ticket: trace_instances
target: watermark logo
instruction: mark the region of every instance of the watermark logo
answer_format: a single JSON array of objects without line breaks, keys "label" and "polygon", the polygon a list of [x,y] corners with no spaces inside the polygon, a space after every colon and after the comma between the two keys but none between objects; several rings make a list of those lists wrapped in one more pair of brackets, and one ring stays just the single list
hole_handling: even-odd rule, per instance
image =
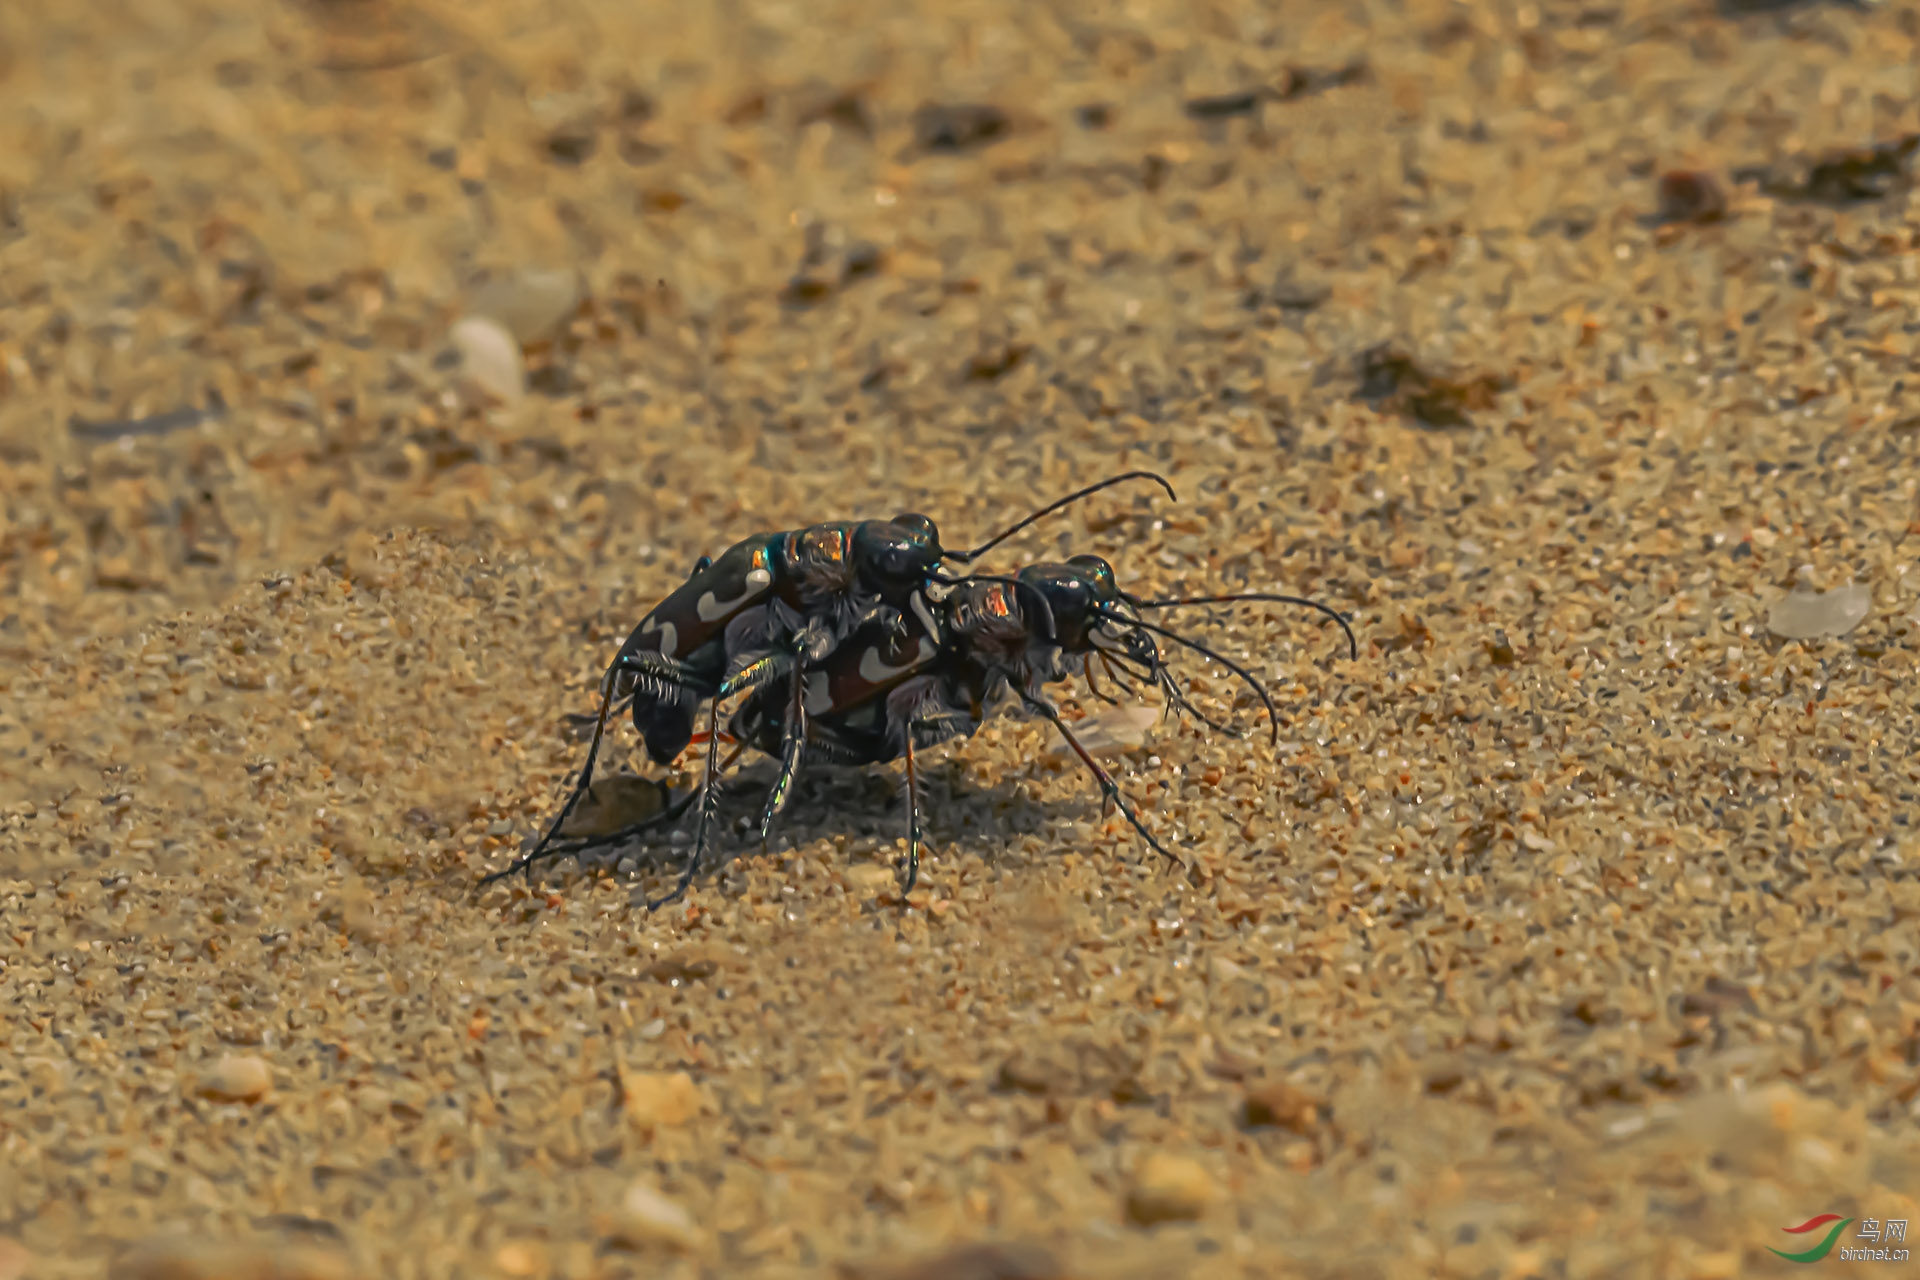
[{"label": "watermark logo", "polygon": [[1810,1264],[1824,1259],[1832,1249],[1846,1226],[1852,1222],[1852,1218],[1842,1219],[1838,1214],[1826,1213],[1807,1220],[1799,1225],[1782,1228],[1786,1233],[1798,1235],[1812,1232],[1831,1223],[1835,1224],[1819,1243],[1800,1253],[1791,1253],[1770,1247],[1770,1251],[1784,1259],[1795,1263]]},{"label": "watermark logo", "polygon": [[[1877,1218],[1860,1219],[1856,1239],[1865,1243],[1858,1246],[1841,1246],[1838,1257],[1842,1261],[1909,1261],[1909,1250],[1890,1246],[1905,1244],[1908,1220],[1888,1220],[1883,1224]],[[1769,1247],[1769,1251],[1789,1262],[1809,1264],[1828,1258],[1846,1227],[1857,1220],[1826,1212],[1797,1225],[1782,1228],[1786,1234],[1806,1235],[1824,1230],[1824,1237],[1803,1251],[1795,1252]]]}]

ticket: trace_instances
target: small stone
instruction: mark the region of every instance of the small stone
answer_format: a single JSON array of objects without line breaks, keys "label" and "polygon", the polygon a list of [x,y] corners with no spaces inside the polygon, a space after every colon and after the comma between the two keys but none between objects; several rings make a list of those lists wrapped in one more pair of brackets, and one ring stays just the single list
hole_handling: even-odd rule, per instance
[{"label": "small stone", "polygon": [[1658,184],[1655,220],[1663,224],[1684,223],[1704,224],[1722,220],[1726,215],[1728,206],[1725,193],[1714,176],[1707,172],[1675,170],[1662,175]]},{"label": "small stone", "polygon": [[1824,592],[1811,591],[1803,583],[1773,606],[1768,619],[1768,631],[1783,638],[1801,640],[1845,635],[1866,618],[1871,608],[1871,589],[1864,584],[1855,583]]},{"label": "small stone", "polygon": [[1054,1255],[1040,1246],[1022,1243],[992,1242],[963,1245],[933,1256],[901,1263],[873,1263],[842,1267],[849,1280],[1062,1280],[1066,1273]]},{"label": "small stone", "polygon": [[257,1102],[271,1092],[273,1083],[271,1067],[259,1057],[226,1055],[200,1074],[193,1088],[196,1096],[220,1102]]},{"label": "small stone", "polygon": [[1135,1225],[1148,1226],[1164,1222],[1198,1220],[1216,1195],[1212,1178],[1198,1162],[1186,1157],[1157,1152],[1145,1157],[1136,1169],[1126,1199],[1126,1214]]},{"label": "small stone", "polygon": [[167,1235],[150,1238],[119,1259],[108,1272],[109,1280],[349,1280],[357,1271],[341,1249],[297,1241],[220,1242],[187,1235]]},{"label": "small stone", "polygon": [[863,892],[877,894],[894,885],[898,880],[892,868],[876,863],[859,863],[847,867],[843,873],[846,880],[853,886]]},{"label": "small stone", "polygon": [[1690,1262],[1687,1274],[1691,1280],[1730,1280],[1741,1273],[1741,1254],[1736,1250],[1727,1250],[1696,1255]]},{"label": "small stone", "polygon": [[1331,297],[1331,286],[1316,276],[1301,273],[1298,268],[1291,268],[1279,277],[1267,294],[1267,300],[1280,309],[1286,311],[1308,312],[1317,309]]},{"label": "small stone", "polygon": [[502,1245],[495,1253],[495,1266],[503,1275],[519,1277],[540,1274],[545,1268],[545,1258],[537,1245],[523,1241],[513,1241]]},{"label": "small stone", "polygon": [[710,977],[719,970],[719,963],[711,958],[693,956],[685,954],[674,954],[666,957],[648,966],[643,975],[658,982],[673,984],[686,984]]},{"label": "small stone", "polygon": [[1216,956],[1211,963],[1211,973],[1214,981],[1222,985],[1229,984],[1237,980],[1247,978],[1249,973],[1243,966],[1223,956]]},{"label": "small stone", "polygon": [[1002,1063],[996,1079],[997,1087],[1004,1091],[1040,1095],[1063,1090],[1059,1070],[1053,1064],[1041,1061],[1023,1053],[1017,1053]]},{"label": "small stone", "polygon": [[670,801],[670,791],[664,784],[634,775],[616,775],[596,780],[568,816],[560,834],[567,837],[604,836],[637,824],[661,812]]},{"label": "small stone", "polygon": [[973,103],[943,104],[928,103],[921,106],[914,114],[913,125],[916,149],[928,152],[958,153],[989,145],[1007,137],[1011,131],[1011,124],[1005,112],[993,105]]},{"label": "small stone", "polygon": [[518,344],[498,321],[479,316],[470,316],[455,323],[448,336],[462,358],[461,377],[468,390],[483,398],[510,405],[519,402],[525,395],[526,378],[523,358]]},{"label": "small stone", "polygon": [[582,294],[578,275],[568,270],[523,269],[488,281],[475,292],[469,306],[470,314],[495,321],[522,347],[546,339],[578,308]]},{"label": "small stone", "polygon": [[643,1072],[629,1074],[626,1078],[623,1096],[625,1110],[632,1121],[646,1127],[680,1125],[699,1113],[702,1102],[699,1088],[686,1072]]},{"label": "small stone", "polygon": [[684,1250],[693,1248],[698,1242],[698,1232],[691,1214],[682,1206],[646,1183],[636,1183],[627,1190],[608,1236],[609,1243],[622,1248],[637,1249],[658,1245]]},{"label": "small stone", "polygon": [[1757,1013],[1757,1004],[1748,986],[1715,975],[1709,975],[1701,987],[1684,995],[1679,1003],[1682,1015],[1718,1017],[1737,1012]]},{"label": "small stone", "polygon": [[1248,1127],[1277,1127],[1300,1135],[1310,1135],[1321,1126],[1320,1100],[1283,1080],[1257,1081],[1247,1087],[1242,1104],[1242,1121]]}]

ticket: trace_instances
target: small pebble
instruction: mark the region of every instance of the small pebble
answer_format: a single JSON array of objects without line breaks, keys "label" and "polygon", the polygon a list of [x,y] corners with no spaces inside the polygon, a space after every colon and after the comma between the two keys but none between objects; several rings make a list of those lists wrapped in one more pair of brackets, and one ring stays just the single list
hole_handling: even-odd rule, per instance
[{"label": "small pebble", "polygon": [[1054,1254],[1036,1244],[993,1242],[963,1245],[935,1255],[901,1263],[873,1263],[842,1267],[849,1280],[1064,1280],[1066,1273]]},{"label": "small pebble", "polygon": [[1727,201],[1724,191],[1712,174],[1695,171],[1671,171],[1662,176],[1658,184],[1656,220],[1665,223],[1709,223],[1723,219],[1727,211]]},{"label": "small pebble", "polygon": [[464,385],[481,397],[510,405],[524,398],[526,387],[524,361],[518,344],[499,322],[484,317],[470,316],[457,322],[448,335],[462,358],[461,372]]},{"label": "small pebble", "polygon": [[1196,1160],[1156,1151],[1145,1157],[1136,1168],[1125,1202],[1127,1218],[1137,1225],[1148,1226],[1164,1222],[1198,1220],[1215,1197],[1215,1187],[1211,1176]]},{"label": "small pebble", "polygon": [[631,1121],[646,1127],[680,1125],[698,1113],[703,1101],[698,1087],[686,1072],[643,1072],[628,1074],[623,1095],[625,1109]]},{"label": "small pebble", "polygon": [[538,1245],[525,1241],[513,1241],[502,1245],[495,1253],[495,1266],[504,1275],[518,1277],[540,1274],[546,1268],[546,1259]]},{"label": "small pebble", "polygon": [[1301,1135],[1311,1134],[1320,1127],[1320,1102],[1310,1094],[1284,1081],[1273,1080],[1258,1082],[1247,1087],[1242,1104],[1242,1120],[1247,1127],[1276,1127]]},{"label": "small pebble", "polygon": [[1689,1280],[1731,1280],[1742,1273],[1742,1254],[1737,1250],[1726,1250],[1696,1255],[1689,1263],[1687,1273]]},{"label": "small pebble", "polygon": [[151,1238],[120,1258],[108,1271],[109,1280],[355,1280],[356,1270],[343,1250],[300,1241],[212,1241],[189,1235],[168,1235]]},{"label": "small pebble", "polygon": [[698,1233],[693,1217],[684,1207],[646,1183],[636,1183],[627,1190],[608,1236],[609,1242],[618,1247],[638,1249],[657,1244],[683,1250],[692,1249],[698,1243]]},{"label": "small pebble", "polygon": [[1864,584],[1855,583],[1823,592],[1811,591],[1803,583],[1773,606],[1768,619],[1768,630],[1782,638],[1799,640],[1844,636],[1866,618],[1871,608],[1871,589]]},{"label": "small pebble", "polygon": [[636,824],[660,812],[670,801],[669,788],[656,781],[632,775],[616,775],[597,779],[569,815],[561,834],[568,837],[605,835]]},{"label": "small pebble", "polygon": [[892,868],[876,863],[858,863],[846,867],[843,873],[846,880],[857,889],[870,894],[877,894],[897,884],[897,878]]},{"label": "small pebble", "polygon": [[1003,1062],[997,1075],[996,1084],[1000,1090],[1038,1095],[1065,1091],[1060,1072],[1056,1066],[1024,1053],[1017,1053]]},{"label": "small pebble", "polygon": [[259,1057],[226,1055],[202,1072],[196,1080],[194,1091],[197,1096],[221,1102],[255,1102],[263,1098],[272,1090],[273,1081],[269,1064]]}]

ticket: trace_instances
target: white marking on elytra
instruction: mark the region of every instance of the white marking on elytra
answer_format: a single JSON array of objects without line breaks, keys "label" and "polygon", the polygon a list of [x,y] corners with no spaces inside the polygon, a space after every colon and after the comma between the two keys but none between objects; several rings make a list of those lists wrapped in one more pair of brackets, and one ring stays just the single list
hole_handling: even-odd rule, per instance
[{"label": "white marking on elytra", "polygon": [[910,596],[910,606],[930,636],[937,638],[941,635],[941,630],[922,593],[917,591]]},{"label": "white marking on elytra", "polygon": [[661,657],[671,659],[677,657],[677,629],[671,621],[660,620],[641,634],[646,635],[658,634],[661,638],[657,650]]},{"label": "white marking on elytra", "polygon": [[804,680],[804,705],[808,714],[818,716],[830,711],[832,707],[832,699],[829,678],[825,673],[815,672],[807,675]]},{"label": "white marking on elytra", "polygon": [[878,684],[912,670],[931,661],[938,654],[938,647],[924,635],[919,641],[916,657],[903,665],[891,667],[881,659],[877,648],[870,648],[864,653],[858,670],[861,677],[872,684]]},{"label": "white marking on elytra", "polygon": [[771,574],[763,569],[756,569],[746,575],[747,586],[742,594],[730,601],[720,601],[712,591],[703,594],[696,603],[696,611],[703,622],[714,622],[734,615],[764,591],[771,582]]}]

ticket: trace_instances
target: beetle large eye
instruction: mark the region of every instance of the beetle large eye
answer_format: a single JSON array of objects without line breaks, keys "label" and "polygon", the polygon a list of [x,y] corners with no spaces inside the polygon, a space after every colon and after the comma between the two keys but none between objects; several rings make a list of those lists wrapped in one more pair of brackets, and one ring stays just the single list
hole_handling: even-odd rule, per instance
[{"label": "beetle large eye", "polygon": [[894,517],[891,523],[909,531],[926,544],[938,548],[939,542],[937,528],[931,518],[919,513],[904,513]]},{"label": "beetle large eye", "polygon": [[1111,564],[1098,555],[1082,554],[1071,557],[1067,563],[1083,571],[1087,577],[1104,586],[1111,587],[1116,583],[1116,576]]}]

